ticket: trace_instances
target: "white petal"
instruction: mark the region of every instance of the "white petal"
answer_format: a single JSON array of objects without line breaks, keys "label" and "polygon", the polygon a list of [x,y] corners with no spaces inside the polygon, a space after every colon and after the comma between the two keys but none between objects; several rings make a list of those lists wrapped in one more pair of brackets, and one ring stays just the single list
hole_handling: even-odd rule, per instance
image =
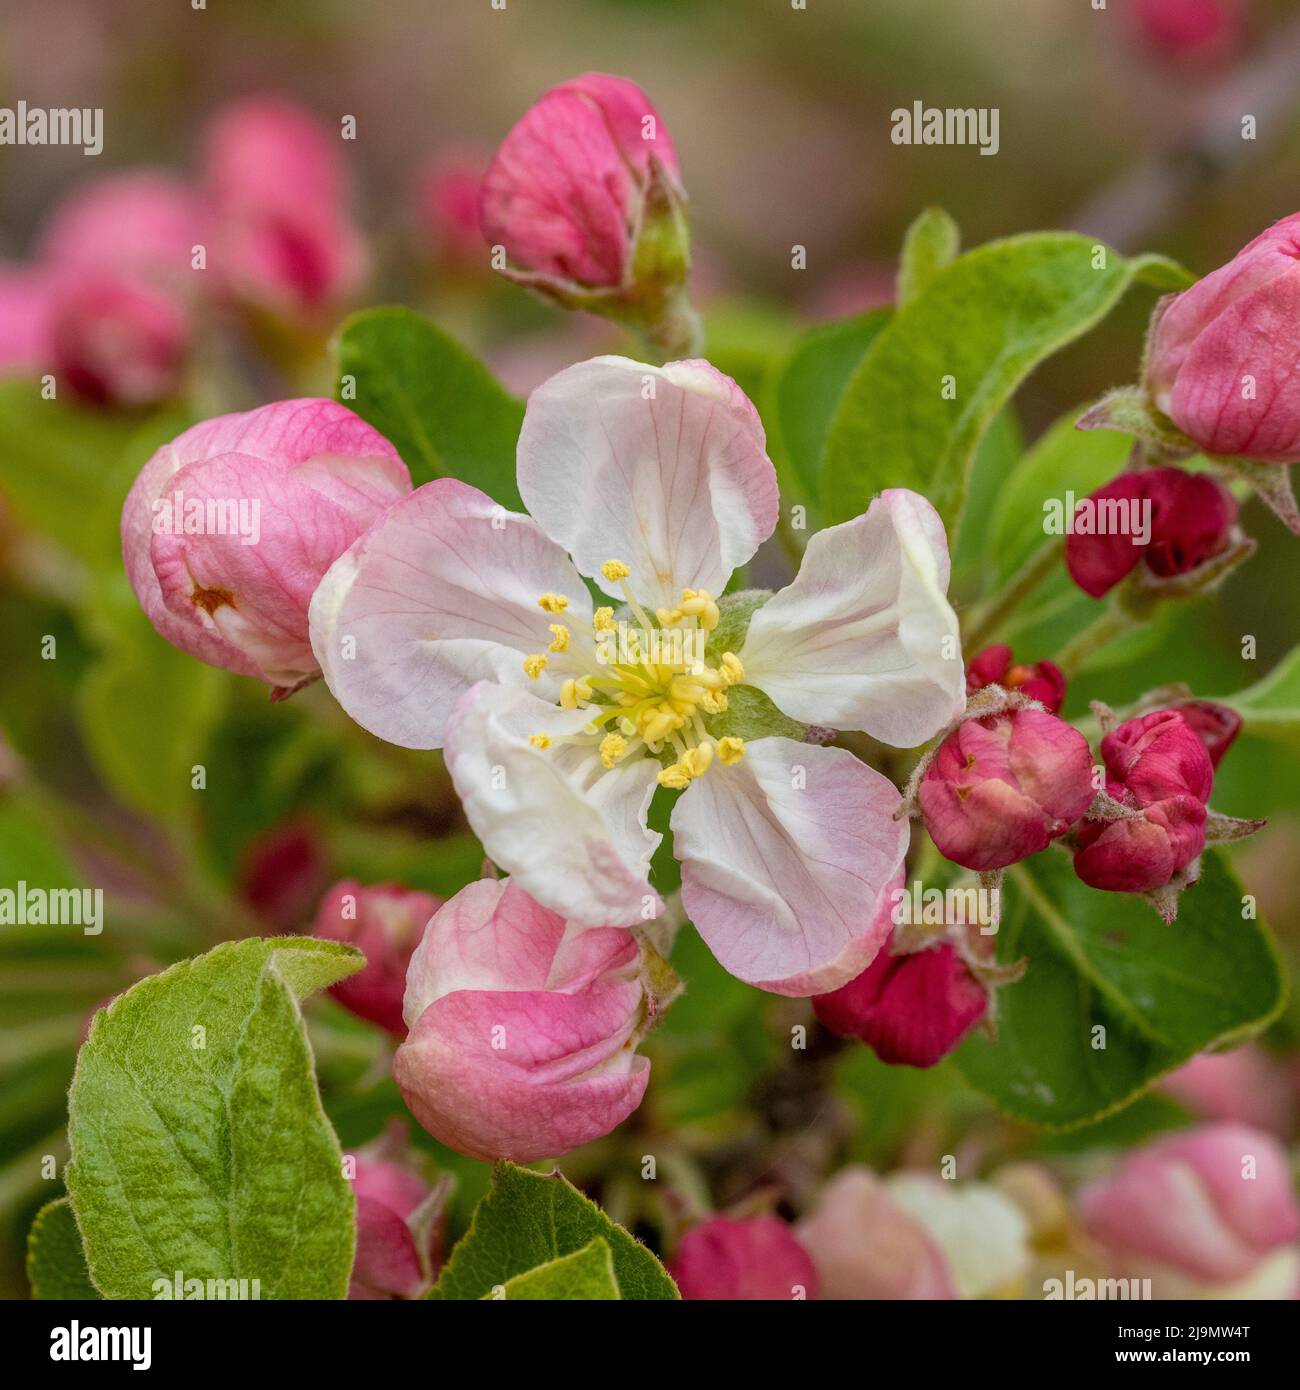
[{"label": "white petal", "polygon": [[892,746],[916,747],[958,716],[966,703],[958,621],[946,597],[950,563],[942,524],[932,506],[921,496],[901,488],[884,491],[861,516],[812,536],[796,579],[754,614],[741,654],[747,682],[763,690],[787,714],[806,723],[863,731]]}]

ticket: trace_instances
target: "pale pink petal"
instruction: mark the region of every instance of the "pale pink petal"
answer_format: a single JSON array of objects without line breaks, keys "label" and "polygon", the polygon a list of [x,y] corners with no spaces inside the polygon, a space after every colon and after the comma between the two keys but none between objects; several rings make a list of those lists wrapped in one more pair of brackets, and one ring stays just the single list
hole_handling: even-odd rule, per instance
[{"label": "pale pink petal", "polygon": [[52,325],[56,278],[48,272],[34,267],[0,264],[0,375],[35,375],[50,368],[53,356]]},{"label": "pale pink petal", "polygon": [[729,768],[717,762],[682,794],[672,813],[675,850],[682,865],[682,899],[685,910],[719,961],[736,977],[775,993],[803,997],[836,989],[861,973],[888,939],[891,930],[890,891],[898,884],[909,836],[907,821],[892,818],[902,798],[890,781],[845,750],[798,743],[785,738],[765,738],[748,744],[743,760]]},{"label": "pale pink petal", "polygon": [[611,355],[569,367],[536,389],[529,400],[518,446],[518,483],[525,504],[547,534],[571,554],[578,569],[620,600],[623,590],[600,577],[600,565],[613,558],[629,565],[629,590],[650,608],[675,606],[684,587],[720,594],[735,568],[747,561],[775,527],[778,499],[776,479],[757,412],[735,383],[703,361],[682,361],[657,368]]},{"label": "pale pink petal", "polygon": [[[648,882],[649,861],[662,836],[646,828],[647,811],[656,786],[657,762],[636,758],[605,771],[592,746],[565,745],[557,740],[578,733],[591,716],[588,710],[560,710],[525,691],[483,682],[472,688],[458,705],[447,726],[445,758],[468,822],[492,859],[549,909],[585,926],[626,926],[654,918],[663,908]],[[544,733],[558,741],[543,751],[527,741],[533,733]]]},{"label": "pale pink petal", "polygon": [[328,685],[352,718],[379,737],[406,747],[430,748],[442,745],[448,718],[462,696],[479,680],[531,687],[550,699],[557,699],[565,672],[558,661],[535,683],[525,674],[523,658],[547,650],[552,638],[548,625],[558,619],[538,606],[541,595],[557,592],[570,600],[562,620],[577,633],[590,633],[593,606],[588,591],[565,554],[530,518],[505,510],[480,491],[451,478],[427,483],[393,509],[329,570],[311,605],[312,644]]},{"label": "pale pink petal", "polygon": [[740,655],[748,683],[760,688],[787,714],[806,723],[863,731],[898,748],[917,746],[955,718],[965,706],[965,688],[957,619],[946,597],[950,561],[942,524],[930,503],[906,489],[890,489],[877,498],[863,515],[812,536],[796,579],[754,614]]}]

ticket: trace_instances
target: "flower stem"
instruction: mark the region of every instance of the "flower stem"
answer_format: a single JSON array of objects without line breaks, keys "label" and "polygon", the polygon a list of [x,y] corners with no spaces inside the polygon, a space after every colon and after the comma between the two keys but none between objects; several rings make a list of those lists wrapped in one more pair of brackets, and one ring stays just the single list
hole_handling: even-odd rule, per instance
[{"label": "flower stem", "polygon": [[1018,606],[1055,568],[1063,546],[1063,540],[1050,540],[1039,548],[1012,577],[1002,590],[971,611],[969,628],[963,640],[964,647],[973,648],[981,646],[999,629]]},{"label": "flower stem", "polygon": [[1056,658],[1056,663],[1067,677],[1072,677],[1099,651],[1115,639],[1126,634],[1139,625],[1141,619],[1116,604],[1112,604],[1060,651]]}]

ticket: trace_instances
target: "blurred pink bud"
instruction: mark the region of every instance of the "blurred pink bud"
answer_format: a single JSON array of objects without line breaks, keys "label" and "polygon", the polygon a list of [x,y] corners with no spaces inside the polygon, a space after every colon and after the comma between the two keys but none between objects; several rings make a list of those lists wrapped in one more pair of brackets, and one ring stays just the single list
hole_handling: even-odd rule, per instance
[{"label": "blurred pink bud", "polygon": [[1163,887],[1192,864],[1205,846],[1206,805],[1213,786],[1213,766],[1203,740],[1177,710],[1160,710],[1126,721],[1102,739],[1101,751],[1107,772],[1107,794],[1135,815],[1083,821],[1076,832],[1075,872],[1086,884],[1106,891],[1143,892]]},{"label": "blurred pink bud", "polygon": [[1203,66],[1223,61],[1235,55],[1242,39],[1242,5],[1239,0],[1133,0],[1131,16],[1138,33],[1148,48],[1161,58],[1173,64]]},{"label": "blurred pink bud", "polygon": [[1051,713],[1058,713],[1065,699],[1066,680],[1059,667],[1049,660],[1028,664],[1012,662],[1012,648],[1005,644],[994,644],[985,648],[968,662],[966,672],[966,693],[971,694],[990,685],[999,685],[1008,690],[1017,690],[1028,698],[1041,703]]},{"label": "blurred pink bud", "polygon": [[253,98],[229,106],[212,121],[205,135],[205,182],[215,211],[217,248],[212,264],[218,278],[234,296],[252,305],[290,316],[310,316],[351,295],[363,281],[367,268],[367,250],[346,206],[344,169],[336,137],[307,110],[278,98]]},{"label": "blurred pink bud", "polygon": [[1256,1045],[1246,1045],[1227,1052],[1201,1054],[1157,1083],[1160,1089],[1180,1102],[1200,1120],[1239,1122],[1282,1136],[1289,1136],[1295,1119],[1295,1104],[1286,1070],[1272,1055]]},{"label": "blurred pink bud", "polygon": [[408,971],[405,1016],[410,1031],[394,1060],[394,1076],[413,1115],[437,1140],[470,1157],[528,1162],[558,1155],[610,1132],[639,1106],[648,1078],[649,1062],[635,1053],[636,1042],[659,1007],[646,988],[641,949],[630,932],[617,928],[567,929],[563,919],[543,908],[511,881],[481,880],[460,891],[430,921]]},{"label": "blurred pink bud", "polygon": [[882,950],[865,972],[838,990],[812,998],[818,1020],[839,1036],[861,1038],[883,1062],[924,1068],[935,1065],[954,1049],[987,1012],[987,993],[970,971],[952,943],[945,942],[904,956]]},{"label": "blurred pink bud", "polygon": [[1292,1241],[1300,1231],[1300,1220],[1285,1151],[1274,1137],[1241,1124],[1220,1123],[1157,1141],[1125,1156],[1111,1176],[1085,1187],[1079,1195],[1080,1212],[1091,1233],[1115,1254],[1169,1269],[1201,1282],[1216,1283],[1239,1280],[1250,1274],[1270,1253]]},{"label": "blurred pink bud", "polygon": [[[1121,474],[1078,505],[1066,543],[1066,565],[1075,583],[1092,597],[1101,597],[1143,562],[1153,574],[1164,579],[1195,569],[1226,548],[1237,518],[1236,504],[1228,490],[1206,474],[1191,474],[1177,468],[1165,467]],[[1106,519],[1112,515],[1120,519],[1117,525]]]},{"label": "blurred pink bud", "polygon": [[394,885],[363,886],[352,879],[337,883],[322,900],[312,930],[313,935],[347,943],[360,949],[368,960],[365,969],[330,988],[330,993],[356,1016],[379,1025],[399,1038],[407,1035],[402,1012],[409,961],[429,921],[442,903],[431,894]]},{"label": "blurred pink bud", "polygon": [[329,868],[326,850],[320,830],[308,820],[281,825],[254,837],[245,850],[239,874],[239,892],[242,899],[266,927],[276,933],[292,933],[301,928],[319,902],[328,881]]},{"label": "blurred pink bud", "polygon": [[1199,736],[1207,749],[1212,766],[1216,769],[1240,731],[1243,722],[1241,716],[1228,707],[1206,700],[1189,700],[1178,703],[1174,708]]},{"label": "blurred pink bud", "polygon": [[48,368],[53,356],[51,326],[55,277],[48,270],[20,265],[0,264],[0,376],[37,375]]},{"label": "blurred pink bud", "polygon": [[405,1151],[404,1131],[399,1124],[366,1150],[346,1155],[352,1165],[352,1183],[356,1199],[357,1245],[348,1296],[350,1300],[411,1299],[420,1297],[431,1285],[440,1260],[446,1181],[432,1187],[417,1169],[414,1157]]},{"label": "blurred pink bud", "polygon": [[450,149],[444,151],[424,166],[417,176],[415,196],[417,221],[425,243],[443,268],[474,266],[487,269],[488,251],[479,224],[479,199],[487,158],[476,150]]},{"label": "blurred pink bud", "polygon": [[681,197],[679,165],[671,138],[645,93],[630,80],[599,74],[588,74],[550,89],[524,115],[506,137],[483,180],[480,205],[482,231],[490,244],[502,244],[514,266],[579,287],[612,289],[626,285],[631,275],[633,252],[645,213],[647,196],[657,173],[671,191]]},{"label": "blurred pink bud", "polygon": [[191,332],[188,316],[176,298],[146,283],[106,273],[61,281],[53,299],[50,322],[52,372],[82,398],[95,404],[139,407],[164,401],[177,392],[190,346]]},{"label": "blurred pink bud", "polygon": [[158,632],[172,644],[209,664],[260,678],[284,694],[320,674],[308,634],[307,605],[326,570],[394,502],[411,491],[410,476],[391,444],[345,406],[323,398],[286,401],[202,422],[160,449],[141,471],[124,504],[121,527],[124,561],[135,594]]},{"label": "blurred pink bud", "polygon": [[712,1217],[684,1234],[669,1268],[684,1300],[745,1301],[807,1299],[816,1297],[817,1275],[810,1256],[785,1222],[771,1214],[742,1219]]},{"label": "blurred pink bud", "polygon": [[951,1300],[957,1297],[948,1261],[936,1241],[910,1213],[893,1200],[886,1185],[867,1168],[854,1165],[844,1168],[823,1188],[814,1212],[796,1226],[796,1234],[811,1256],[819,1278],[822,1298],[836,1300]]},{"label": "blurred pink bud", "polygon": [[1280,220],[1247,245],[1229,262],[1184,292],[1162,301],[1153,318],[1145,371],[1145,385],[1155,404],[1205,452],[1282,463],[1300,462],[1300,389],[1289,344],[1300,331],[1300,213]]},{"label": "blurred pink bud", "polygon": [[981,871],[1005,867],[1045,848],[1086,812],[1093,799],[1091,754],[1083,735],[1053,715],[1030,707],[964,721],[942,744],[919,785],[919,805],[928,832],[945,857],[968,868]]}]

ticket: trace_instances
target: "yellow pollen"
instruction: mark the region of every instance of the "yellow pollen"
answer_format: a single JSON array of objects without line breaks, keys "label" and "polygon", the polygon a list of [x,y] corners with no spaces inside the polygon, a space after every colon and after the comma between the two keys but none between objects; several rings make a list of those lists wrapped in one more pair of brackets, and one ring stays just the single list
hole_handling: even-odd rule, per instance
[{"label": "yellow pollen", "polygon": [[568,649],[570,637],[569,629],[562,624],[554,623],[548,625],[554,639],[549,645],[549,650],[558,653],[563,652]]},{"label": "yellow pollen", "polygon": [[567,609],[569,601],[566,596],[551,592],[541,594],[537,601],[540,608],[549,613],[556,614],[562,613]]},{"label": "yellow pollen", "polygon": [[614,628],[613,607],[600,607],[595,610],[593,621],[593,627],[596,632],[609,631]]},{"label": "yellow pollen", "polygon": [[616,559],[609,559],[601,565],[601,572],[604,578],[612,583],[630,577],[631,569],[623,562]]},{"label": "yellow pollen", "polygon": [[728,702],[725,693],[706,690],[700,699],[699,706],[706,714],[713,715],[719,714],[726,710]]},{"label": "yellow pollen", "polygon": [[541,750],[548,749],[552,744],[552,739],[545,733],[538,732],[529,737],[528,742],[535,747]]},{"label": "yellow pollen", "polygon": [[671,627],[681,622],[683,615],[682,610],[676,609],[658,608],[655,613],[661,627]]},{"label": "yellow pollen", "polygon": [[580,703],[585,703],[592,699],[592,689],[585,679],[567,679],[562,684],[560,696],[560,704],[563,709],[577,709]]},{"label": "yellow pollen", "polygon": [[689,750],[680,761],[692,778],[701,776],[706,772],[712,761],[713,755],[713,747],[711,743],[704,742]]},{"label": "yellow pollen", "polygon": [[660,706],[657,710],[648,712],[641,726],[642,735],[649,744],[658,744],[685,721],[674,711]]},{"label": "yellow pollen", "polygon": [[535,653],[524,657],[523,668],[530,679],[537,680],[548,665],[548,657],[543,653]]},{"label": "yellow pollen", "polygon": [[614,764],[623,754],[627,748],[626,740],[618,734],[610,733],[603,738],[599,746],[599,750],[602,762],[605,768],[612,768]]},{"label": "yellow pollen", "polygon": [[743,664],[733,653],[729,652],[724,655],[720,664],[720,671],[723,681],[728,685],[733,685],[743,682],[745,674]]},{"label": "yellow pollen", "polygon": [[740,738],[732,736],[727,736],[718,741],[717,748],[717,755],[723,764],[729,766],[736,764],[744,757],[745,751],[744,741]]},{"label": "yellow pollen", "polygon": [[683,790],[689,785],[690,775],[680,764],[674,764],[661,770],[657,775],[658,784],[664,787],[676,790]]}]

